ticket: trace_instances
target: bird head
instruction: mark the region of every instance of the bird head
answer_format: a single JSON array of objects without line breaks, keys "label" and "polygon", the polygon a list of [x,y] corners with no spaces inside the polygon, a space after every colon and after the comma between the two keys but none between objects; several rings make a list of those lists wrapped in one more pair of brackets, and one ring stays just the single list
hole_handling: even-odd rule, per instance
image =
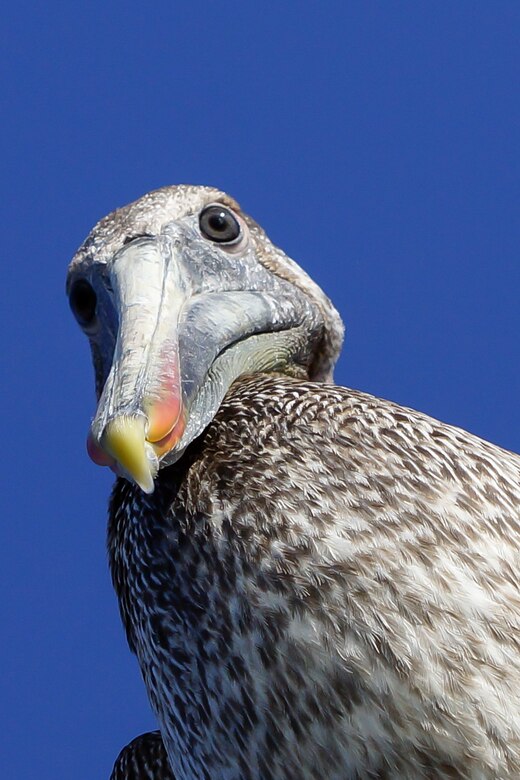
[{"label": "bird head", "polygon": [[231,384],[240,376],[262,372],[286,373],[323,381],[332,380],[332,370],[340,349],[344,332],[340,317],[326,296],[298,265],[272,244],[260,227],[227,195],[210,187],[180,186],[159,189],[103,218],[94,228],[71,261],[66,285],[71,309],[90,342],[95,372],[98,404],[86,445],[93,460],[136,482],[146,492],[152,492],[158,468],[174,462],[211,421]]}]

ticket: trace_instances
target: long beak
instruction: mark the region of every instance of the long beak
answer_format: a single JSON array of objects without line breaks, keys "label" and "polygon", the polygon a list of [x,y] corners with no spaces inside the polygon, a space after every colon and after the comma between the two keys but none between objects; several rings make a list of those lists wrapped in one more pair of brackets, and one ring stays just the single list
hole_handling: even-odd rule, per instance
[{"label": "long beak", "polygon": [[253,371],[274,370],[308,350],[308,337],[295,319],[290,305],[281,308],[276,297],[269,289],[251,289],[245,264],[236,263],[232,279],[215,269],[209,284],[200,271],[211,264],[212,254],[190,251],[180,242],[160,237],[133,241],[119,251],[110,262],[109,273],[119,319],[118,334],[111,368],[100,398],[88,441],[88,453],[97,464],[109,466],[117,473],[134,481],[146,492],[152,493],[159,464],[172,464],[211,421],[231,383],[239,376]]},{"label": "long beak", "polygon": [[111,466],[116,472],[132,478],[145,492],[153,492],[153,479],[158,469],[159,458],[179,441],[185,428],[185,419],[179,367],[178,327],[180,313],[186,299],[185,280],[181,277],[180,264],[172,262],[158,239],[143,239],[131,243],[115,256],[111,268],[111,282],[119,315],[119,328],[112,366],[103,390],[91,428],[88,443],[89,454],[96,463]]}]

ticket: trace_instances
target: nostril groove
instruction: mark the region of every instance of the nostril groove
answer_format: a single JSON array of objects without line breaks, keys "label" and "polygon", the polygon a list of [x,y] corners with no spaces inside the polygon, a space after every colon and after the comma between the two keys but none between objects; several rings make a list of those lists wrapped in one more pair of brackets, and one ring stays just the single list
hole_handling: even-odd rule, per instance
[{"label": "nostril groove", "polygon": [[155,237],[151,234],[147,233],[140,233],[138,234],[133,234],[125,237],[124,242],[123,240],[123,245],[126,245],[136,240],[143,238],[151,238]]}]

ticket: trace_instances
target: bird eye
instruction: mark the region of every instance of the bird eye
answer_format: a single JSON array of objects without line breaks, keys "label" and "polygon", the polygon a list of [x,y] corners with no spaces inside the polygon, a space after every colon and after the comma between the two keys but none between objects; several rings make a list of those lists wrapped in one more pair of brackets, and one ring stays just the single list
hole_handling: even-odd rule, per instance
[{"label": "bird eye", "polygon": [[220,205],[209,205],[201,211],[199,218],[199,225],[203,236],[217,243],[230,243],[235,241],[241,236],[241,229],[240,224],[237,219],[230,210]]},{"label": "bird eye", "polygon": [[79,279],[73,283],[70,293],[69,300],[71,309],[80,325],[85,327],[92,323],[95,317],[96,311],[97,296],[91,285],[85,279]]}]

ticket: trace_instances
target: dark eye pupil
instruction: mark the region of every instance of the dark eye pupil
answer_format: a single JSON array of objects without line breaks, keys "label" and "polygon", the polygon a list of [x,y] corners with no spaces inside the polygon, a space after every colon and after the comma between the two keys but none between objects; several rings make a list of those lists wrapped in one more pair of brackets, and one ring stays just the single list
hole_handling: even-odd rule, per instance
[{"label": "dark eye pupil", "polygon": [[77,280],[72,286],[69,299],[71,308],[80,325],[85,326],[91,323],[95,317],[97,300],[95,292],[91,285],[85,280]]},{"label": "dark eye pupil", "polygon": [[223,206],[215,205],[210,205],[203,209],[199,218],[199,224],[202,234],[207,238],[217,243],[229,243],[235,241],[240,236],[241,230],[239,222],[232,212]]},{"label": "dark eye pupil", "polygon": [[225,232],[227,225],[226,215],[221,212],[210,215],[208,219],[208,224],[210,228],[216,232]]}]

